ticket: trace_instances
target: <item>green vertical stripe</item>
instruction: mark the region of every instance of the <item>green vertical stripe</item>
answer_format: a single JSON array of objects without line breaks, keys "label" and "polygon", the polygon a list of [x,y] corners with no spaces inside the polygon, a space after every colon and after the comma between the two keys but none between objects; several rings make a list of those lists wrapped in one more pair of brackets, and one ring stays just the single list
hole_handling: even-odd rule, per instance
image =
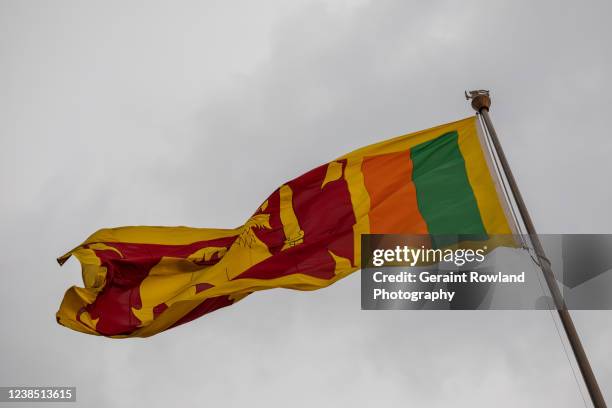
[{"label": "green vertical stripe", "polygon": [[[429,229],[429,233],[433,235],[435,246],[440,247],[451,244],[460,240],[481,240],[487,237],[474,194],[468,179],[464,160],[458,145],[458,133],[454,130],[428,142],[418,145],[411,149],[411,158],[413,162],[413,180],[415,184],[418,204],[419,209]],[[448,236],[434,237],[439,234]]]}]

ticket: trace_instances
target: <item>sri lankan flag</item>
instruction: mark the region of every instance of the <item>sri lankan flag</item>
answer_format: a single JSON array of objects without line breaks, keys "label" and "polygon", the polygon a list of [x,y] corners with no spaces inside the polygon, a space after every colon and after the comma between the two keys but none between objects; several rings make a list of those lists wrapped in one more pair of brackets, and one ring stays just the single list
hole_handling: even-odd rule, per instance
[{"label": "sri lankan flag", "polygon": [[328,286],[360,268],[360,236],[369,233],[450,234],[512,234],[508,218],[487,158],[486,149],[474,116],[463,120],[385,141],[359,149],[312,170],[282,185],[265,200],[242,226],[232,229],[209,229],[182,227],[127,227],[98,230],[80,245],[58,259],[61,265],[73,254],[81,263],[84,287],[72,286],[66,293],[57,314],[57,321],[64,326],[86,333],[114,337],[148,337],[234,303],[256,291],[274,288],[313,290]]}]

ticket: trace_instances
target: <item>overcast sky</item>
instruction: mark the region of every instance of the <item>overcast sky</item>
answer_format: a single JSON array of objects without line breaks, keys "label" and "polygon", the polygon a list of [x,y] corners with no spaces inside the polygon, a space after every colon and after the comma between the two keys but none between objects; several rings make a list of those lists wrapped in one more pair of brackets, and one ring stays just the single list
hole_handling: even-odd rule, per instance
[{"label": "overcast sky", "polygon": [[[54,316],[66,287],[81,283],[78,263],[73,260],[60,270],[54,259],[101,227],[129,225],[181,225],[231,228],[243,223],[267,195],[283,182],[362,145],[472,115],[462,90],[487,87],[493,94],[492,117],[540,233],[612,233],[611,134],[607,121],[612,110],[611,2],[507,1],[258,1],[0,1],[0,272],[4,283],[0,287],[0,385],[76,385],[79,407],[253,406],[284,407],[341,406],[538,406],[577,407],[583,403],[550,312],[456,312],[360,311],[359,273],[317,293],[277,290],[252,295],[235,305],[149,339],[113,340],[80,334],[57,325]],[[612,399],[612,312],[574,312],[576,324],[609,403]]]}]

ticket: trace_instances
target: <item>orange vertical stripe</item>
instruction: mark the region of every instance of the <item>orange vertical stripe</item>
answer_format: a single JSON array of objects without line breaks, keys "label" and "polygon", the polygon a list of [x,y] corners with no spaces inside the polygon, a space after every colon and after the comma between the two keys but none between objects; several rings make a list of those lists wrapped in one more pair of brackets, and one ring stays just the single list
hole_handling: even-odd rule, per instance
[{"label": "orange vertical stripe", "polygon": [[390,233],[427,234],[428,230],[424,220],[418,209],[416,191],[412,178],[413,165],[411,160],[409,151],[398,152],[368,157],[363,158],[362,169],[364,177],[365,186],[370,196],[370,209],[369,213],[370,225],[370,233],[377,234]]}]

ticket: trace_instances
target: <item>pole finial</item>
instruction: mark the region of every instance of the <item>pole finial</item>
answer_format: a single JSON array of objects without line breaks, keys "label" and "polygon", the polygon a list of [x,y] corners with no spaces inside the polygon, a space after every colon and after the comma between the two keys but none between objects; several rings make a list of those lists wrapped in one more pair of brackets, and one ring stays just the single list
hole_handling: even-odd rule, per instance
[{"label": "pole finial", "polygon": [[485,108],[488,112],[491,104],[490,94],[488,90],[473,90],[471,91],[465,91],[465,95],[467,100],[472,100],[471,104],[473,109],[480,113]]}]

